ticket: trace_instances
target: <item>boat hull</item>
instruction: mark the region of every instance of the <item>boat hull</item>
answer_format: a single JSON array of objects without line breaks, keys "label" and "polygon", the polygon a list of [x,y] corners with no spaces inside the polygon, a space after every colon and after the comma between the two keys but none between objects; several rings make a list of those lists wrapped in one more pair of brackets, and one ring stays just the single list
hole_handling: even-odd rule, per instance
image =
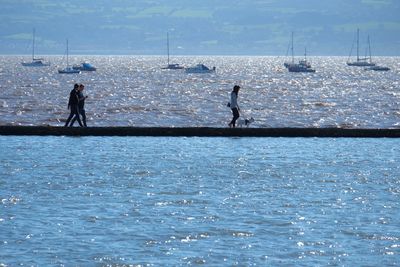
[{"label": "boat hull", "polygon": [[65,69],[59,69],[58,72],[60,74],[79,74],[81,71],[80,70],[76,70],[71,68],[67,68]]},{"label": "boat hull", "polygon": [[175,70],[184,69],[184,67],[179,65],[180,64],[169,64],[168,66],[161,68],[164,69],[168,69]]},{"label": "boat hull", "polygon": [[391,69],[388,67],[377,66],[373,66],[369,68],[366,68],[366,70],[381,71],[388,71]]},{"label": "boat hull", "polygon": [[41,61],[33,61],[31,62],[22,62],[21,64],[26,67],[45,67],[50,66],[50,63],[45,63]]},{"label": "boat hull", "polygon": [[213,73],[216,71],[214,70],[202,70],[190,69],[186,69],[185,72],[188,73],[200,73],[198,74],[205,73]]},{"label": "boat hull", "polygon": [[312,73],[316,72],[315,69],[312,68],[310,63],[304,60],[302,60],[298,63],[284,63],[284,65],[288,70],[290,72],[297,72]]},{"label": "boat hull", "polygon": [[200,74],[211,73],[215,73],[216,69],[216,67],[214,67],[211,69],[202,64],[199,64],[194,67],[190,67],[185,69],[185,72],[188,73],[196,73]]},{"label": "boat hull", "polygon": [[347,65],[350,66],[365,67],[371,67],[377,65],[374,63],[372,63],[359,61],[357,62],[347,62]]},{"label": "boat hull", "polygon": [[310,73],[314,73],[317,71],[314,69],[310,68],[292,67],[288,67],[288,71],[291,72],[296,72],[300,73],[298,72]]},{"label": "boat hull", "polygon": [[92,71],[96,71],[97,69],[97,68],[88,63],[83,63],[80,65],[74,65],[72,68],[75,70],[84,71],[88,71],[88,72]]}]

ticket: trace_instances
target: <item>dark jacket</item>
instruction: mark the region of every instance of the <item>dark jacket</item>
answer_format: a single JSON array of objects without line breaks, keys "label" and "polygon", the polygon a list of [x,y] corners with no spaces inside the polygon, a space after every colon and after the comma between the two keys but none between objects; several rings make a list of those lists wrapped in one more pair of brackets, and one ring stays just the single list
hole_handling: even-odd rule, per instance
[{"label": "dark jacket", "polygon": [[72,89],[70,93],[68,104],[68,108],[72,107],[70,106],[75,106],[77,105],[79,101],[78,94],[77,90],[73,89]]}]

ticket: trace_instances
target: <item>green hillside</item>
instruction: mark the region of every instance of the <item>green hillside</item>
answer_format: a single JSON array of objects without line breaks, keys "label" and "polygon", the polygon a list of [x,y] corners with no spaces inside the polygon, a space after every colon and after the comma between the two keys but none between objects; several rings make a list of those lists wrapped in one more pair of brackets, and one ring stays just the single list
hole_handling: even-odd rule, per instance
[{"label": "green hillside", "polygon": [[370,35],[374,53],[378,55],[400,55],[400,0],[272,0],[236,0],[228,1],[204,0],[200,1],[170,0],[146,0],[132,1],[122,0],[110,1],[100,0],[96,1],[80,0],[61,1],[41,0],[0,0],[0,54],[20,54],[29,53],[29,46],[32,33],[32,28],[36,28],[38,53],[51,54],[63,54],[66,37],[70,40],[71,53],[96,54],[165,54],[166,33],[170,31],[171,41],[171,52],[175,54],[243,54],[274,55],[285,54],[291,32],[295,31],[295,44],[300,55],[306,46],[311,55],[348,55],[357,27],[361,29],[361,37],[364,41]]}]

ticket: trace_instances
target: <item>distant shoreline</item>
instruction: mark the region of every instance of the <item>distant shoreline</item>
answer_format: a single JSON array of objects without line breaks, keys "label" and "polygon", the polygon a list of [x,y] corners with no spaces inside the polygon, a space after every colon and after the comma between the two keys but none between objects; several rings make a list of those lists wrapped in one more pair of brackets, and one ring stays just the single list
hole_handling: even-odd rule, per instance
[{"label": "distant shoreline", "polygon": [[[243,54],[188,54],[176,54],[172,57],[176,58],[185,57],[275,57],[288,58],[291,56],[283,55],[258,54],[251,54],[249,55]],[[114,53],[116,54],[110,53],[99,54],[85,53],[80,53],[82,52],[76,53],[76,51],[69,55],[72,56],[94,56],[92,57],[101,56],[122,56],[120,57],[129,56],[135,56],[158,57],[167,57],[162,54],[136,54],[134,53],[130,54],[120,53],[122,54]],[[343,57],[348,58],[348,55],[307,55],[308,58],[329,57]],[[0,54],[0,56],[8,56],[25,57],[29,57],[33,56],[27,53],[25,54]],[[63,57],[63,54],[49,54],[43,53],[45,54],[40,54],[40,57]],[[400,55],[374,55],[373,58],[388,57],[400,57]],[[294,57],[299,58],[304,57],[301,55],[300,55]]]},{"label": "distant shoreline", "polygon": [[349,138],[400,138],[400,129],[354,129],[332,128],[237,128],[233,129],[227,128],[195,127],[91,127],[83,128],[77,127],[45,126],[0,126],[0,135],[9,136],[102,136],[143,136],[166,137],[294,137]]}]

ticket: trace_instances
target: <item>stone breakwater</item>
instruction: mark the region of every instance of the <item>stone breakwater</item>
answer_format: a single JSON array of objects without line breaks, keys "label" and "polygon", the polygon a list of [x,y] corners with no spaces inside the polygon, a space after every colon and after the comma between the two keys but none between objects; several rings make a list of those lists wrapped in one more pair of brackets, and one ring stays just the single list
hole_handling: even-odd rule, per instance
[{"label": "stone breakwater", "polygon": [[147,136],[196,137],[324,137],[337,138],[341,137],[348,138],[400,138],[400,129],[355,129],[333,128],[233,128],[235,129],[225,128],[195,127],[89,127],[85,128],[75,127],[32,126],[0,126],[0,135],[16,135],[55,136]]}]

